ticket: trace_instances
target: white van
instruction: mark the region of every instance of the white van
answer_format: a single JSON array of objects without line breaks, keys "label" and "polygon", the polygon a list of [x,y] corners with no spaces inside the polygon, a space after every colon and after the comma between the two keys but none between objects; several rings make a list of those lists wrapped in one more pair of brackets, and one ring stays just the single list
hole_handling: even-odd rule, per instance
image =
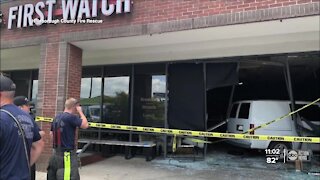
[{"label": "white van", "polygon": [[[255,100],[251,101],[241,101],[233,103],[228,115],[227,132],[241,134],[252,128],[256,127],[287,114],[291,111],[290,101],[266,100]],[[315,104],[299,112],[299,119],[303,120],[298,122],[302,127],[302,136],[312,136],[319,137],[320,131],[320,104]],[[294,123],[293,118],[290,116],[281,120],[259,129],[249,134],[262,135],[269,135],[298,136]],[[299,143],[282,142],[272,141],[246,140],[237,140],[233,139],[226,141],[231,144],[245,148],[256,149],[265,149],[269,148],[282,149],[298,148]],[[303,143],[301,147],[303,149],[320,150],[320,144],[311,144]],[[296,109],[300,108],[310,102],[296,102]]]}]

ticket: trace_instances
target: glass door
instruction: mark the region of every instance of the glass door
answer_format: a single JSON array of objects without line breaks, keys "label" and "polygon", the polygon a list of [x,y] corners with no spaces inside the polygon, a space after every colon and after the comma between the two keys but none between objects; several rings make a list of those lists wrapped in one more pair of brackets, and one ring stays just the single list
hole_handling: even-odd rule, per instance
[{"label": "glass door", "polygon": [[133,124],[138,126],[161,127],[165,127],[165,101],[166,85],[165,64],[143,64],[141,65],[135,65],[134,86],[134,119]]}]

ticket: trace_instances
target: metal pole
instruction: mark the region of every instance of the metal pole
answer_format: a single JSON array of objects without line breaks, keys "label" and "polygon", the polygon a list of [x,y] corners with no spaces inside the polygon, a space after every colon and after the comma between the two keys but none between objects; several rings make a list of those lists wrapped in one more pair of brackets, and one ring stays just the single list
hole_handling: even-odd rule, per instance
[{"label": "metal pole", "polygon": [[[130,122],[129,122],[132,127],[133,123],[133,110],[134,106],[133,108],[134,102],[133,103],[134,99],[134,65],[131,65],[131,70],[130,85]],[[129,141],[132,142],[132,131],[130,131],[129,137]]]},{"label": "metal pole", "polygon": [[[101,69],[101,91],[100,95],[101,93],[100,104],[100,120],[104,120],[102,119],[103,115],[103,106],[104,104],[103,105],[104,101],[104,91],[105,83],[104,85],[105,81],[104,82],[105,71],[104,73],[105,69],[103,66]],[[99,128],[98,137],[99,140],[101,140],[101,128]],[[91,89],[92,87],[92,83],[93,79],[91,77]],[[91,97],[91,94],[90,95]]]},{"label": "metal pole", "polygon": [[[292,83],[290,69],[288,57],[286,57],[285,61],[285,65],[287,80],[288,89],[289,93],[289,97],[291,102],[291,110],[294,111],[295,109],[295,104],[294,95],[292,89]],[[301,136],[300,129],[297,124],[297,117],[294,113],[293,118],[295,127],[297,131],[297,133],[300,137]],[[300,144],[301,146],[301,143]]]},{"label": "metal pole", "polygon": [[32,98],[32,92],[33,78],[33,71],[31,70],[29,75],[28,88],[28,97],[30,101]]},{"label": "metal pole", "polygon": [[92,96],[92,91],[93,79],[94,78],[90,77],[90,85],[89,98],[93,97]]},{"label": "metal pole", "polygon": [[[204,61],[203,66],[203,78],[204,94],[204,119],[205,127],[204,125],[205,129],[204,129],[206,132],[207,128],[207,121],[208,117],[207,112],[207,80],[206,76],[207,78],[206,68],[206,64]],[[204,146],[203,156],[204,160],[206,158],[207,150],[207,143],[205,143]],[[205,138],[206,142],[208,138]]]},{"label": "metal pole", "polygon": [[[168,128],[168,117],[167,119],[168,115],[168,69],[169,65],[170,64],[166,63],[165,72],[166,78],[166,82],[165,97],[165,116],[164,127],[167,128]],[[165,133],[164,138],[164,148],[163,146],[164,152],[164,158],[168,157],[167,156],[167,136]]]},{"label": "metal pole", "polygon": [[[235,89],[236,85],[233,85],[232,88],[229,100],[228,109],[226,116],[227,118],[229,113],[230,113],[233,100],[234,94]],[[237,65],[237,74],[239,74],[240,64],[240,62],[238,62]]]}]

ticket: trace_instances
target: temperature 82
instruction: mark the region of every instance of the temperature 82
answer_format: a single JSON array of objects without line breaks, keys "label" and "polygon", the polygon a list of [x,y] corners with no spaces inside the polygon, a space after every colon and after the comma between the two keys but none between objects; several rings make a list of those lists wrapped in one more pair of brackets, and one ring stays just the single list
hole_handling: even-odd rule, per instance
[{"label": "temperature 82", "polygon": [[275,164],[277,162],[278,158],[276,157],[267,157],[266,159],[266,163],[271,164]]}]

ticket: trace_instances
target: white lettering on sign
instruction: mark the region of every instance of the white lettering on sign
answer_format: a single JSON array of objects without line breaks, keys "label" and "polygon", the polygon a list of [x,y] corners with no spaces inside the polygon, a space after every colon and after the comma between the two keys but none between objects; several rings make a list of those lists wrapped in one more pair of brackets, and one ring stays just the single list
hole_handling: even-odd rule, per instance
[{"label": "white lettering on sign", "polygon": [[[39,17],[39,22],[45,21],[44,20],[45,18],[43,12],[41,11],[45,6],[44,2],[40,2],[36,4],[35,9],[35,10]],[[39,26],[43,23],[34,23],[38,26]]]},{"label": "white lettering on sign", "polygon": [[81,0],[80,3],[78,17],[78,19],[82,19],[83,14],[85,14],[86,18],[90,18],[91,16],[90,14],[89,1],[85,0]]},{"label": "white lettering on sign", "polygon": [[[75,20],[75,18],[78,6],[78,0],[70,1],[71,0],[62,0],[63,17],[64,20],[68,20],[69,13],[70,15],[71,20]],[[67,3],[65,2],[67,1]]]},{"label": "white lettering on sign", "polygon": [[102,15],[106,16],[110,16],[115,12],[116,14],[127,13],[131,12],[131,0],[115,0],[114,4],[107,0],[61,0],[62,9],[57,9],[57,11],[60,10],[60,14],[63,19],[54,19],[54,16],[58,14],[54,12],[54,5],[56,4],[56,0],[48,0],[46,1],[41,1],[35,4],[28,4],[10,7],[8,17],[8,24],[7,28],[12,29],[14,25],[18,28],[25,27],[29,27],[34,25],[39,26],[43,24],[48,22],[52,22],[52,24],[57,24],[56,22],[72,23],[75,22],[84,23],[82,22],[95,23],[101,23],[103,20],[91,19],[89,18],[97,18],[99,11]]},{"label": "white lettering on sign", "polygon": [[94,18],[98,16],[97,9],[98,9],[97,6],[98,4],[97,0],[93,0],[92,3],[92,15],[90,15]]},{"label": "white lettering on sign", "polygon": [[24,5],[24,16],[23,23],[23,27],[32,26],[33,26],[33,21],[32,16],[34,12],[34,8],[32,4],[28,4]]},{"label": "white lettering on sign", "polygon": [[112,4],[108,5],[108,0],[102,0],[102,5],[101,10],[103,15],[108,16],[109,16],[114,12],[115,6],[116,5]]},{"label": "white lettering on sign", "polygon": [[122,8],[123,3],[124,1],[124,7],[125,5],[124,10],[125,14],[126,13],[130,12],[130,0],[118,0],[117,2],[116,9],[116,13],[118,14],[122,13],[123,6]]},{"label": "white lettering on sign", "polygon": [[12,22],[15,18],[16,20],[16,15],[13,13],[18,10],[18,8],[16,5],[15,7],[11,7],[9,11],[9,16],[8,25],[8,29],[11,29],[12,25]]},{"label": "white lettering on sign", "polygon": [[56,0],[47,0],[46,3],[46,4],[48,7],[48,18],[46,18],[50,21],[52,21],[53,11],[53,5],[56,4]]},{"label": "white lettering on sign", "polygon": [[21,28],[22,24],[22,15],[23,11],[21,10],[23,10],[23,6],[19,6],[18,14],[18,18],[17,27],[20,28]]}]

